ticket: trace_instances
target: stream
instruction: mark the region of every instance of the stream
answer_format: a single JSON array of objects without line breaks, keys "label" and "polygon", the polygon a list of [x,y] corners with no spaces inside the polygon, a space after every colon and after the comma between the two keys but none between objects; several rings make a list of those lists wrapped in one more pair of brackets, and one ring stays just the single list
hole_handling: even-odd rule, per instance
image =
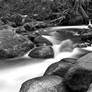
[{"label": "stream", "polygon": [[[49,65],[50,65],[55,62],[57,62],[62,59],[64,58],[73,57],[75,58],[77,54],[78,55],[80,51],[81,53],[81,50],[77,48],[76,48],[71,51],[60,52],[60,47],[62,46],[62,42],[60,42],[53,37],[49,36],[45,36],[47,35],[43,36],[48,39],[52,42],[54,43],[53,47],[55,55],[55,57],[50,59],[33,59],[28,57],[28,53],[23,57],[7,60],[0,60],[0,92],[19,92],[19,90],[21,86],[22,83],[27,80],[35,77],[42,76]],[[90,47],[84,48],[86,50],[91,50],[92,52],[92,48]]]}]

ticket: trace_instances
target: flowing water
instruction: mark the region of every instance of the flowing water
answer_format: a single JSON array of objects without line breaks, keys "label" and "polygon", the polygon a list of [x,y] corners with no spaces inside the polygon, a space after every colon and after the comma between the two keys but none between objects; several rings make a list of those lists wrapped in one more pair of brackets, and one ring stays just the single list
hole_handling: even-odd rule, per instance
[{"label": "flowing water", "polygon": [[[49,65],[50,65],[55,62],[57,62],[62,59],[64,58],[71,57],[76,57],[76,55],[80,52],[82,52],[77,48],[76,48],[71,51],[60,52],[60,48],[63,44],[63,43],[57,40],[53,37],[47,36],[43,36],[45,37],[50,40],[50,41],[54,43],[54,44],[53,48],[55,53],[55,57],[50,59],[36,59],[38,60],[30,58],[27,56],[28,52],[24,57],[17,58],[19,59],[9,60],[4,60],[0,61],[0,92],[19,92],[19,90],[21,86],[22,83],[27,80],[35,77],[42,76]],[[89,48],[85,48],[88,49],[90,50],[90,46]]]}]

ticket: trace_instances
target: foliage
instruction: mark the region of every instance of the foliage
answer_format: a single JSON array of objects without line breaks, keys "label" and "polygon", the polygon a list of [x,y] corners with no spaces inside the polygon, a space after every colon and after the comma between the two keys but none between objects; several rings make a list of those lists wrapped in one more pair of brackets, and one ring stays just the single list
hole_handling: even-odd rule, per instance
[{"label": "foliage", "polygon": [[[64,25],[79,24],[79,23],[82,24],[88,23],[87,20],[90,16],[91,19],[92,11],[92,1],[90,0],[1,0],[0,3],[0,16],[5,16],[9,13],[10,14],[16,13],[29,15],[31,19],[34,19],[38,21],[49,21],[49,23],[57,25]],[[85,17],[87,13],[88,17]]]}]

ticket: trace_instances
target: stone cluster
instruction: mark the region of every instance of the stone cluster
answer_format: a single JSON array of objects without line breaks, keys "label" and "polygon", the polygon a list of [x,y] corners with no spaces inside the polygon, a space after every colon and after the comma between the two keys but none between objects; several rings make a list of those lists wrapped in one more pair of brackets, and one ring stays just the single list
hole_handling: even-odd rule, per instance
[{"label": "stone cluster", "polygon": [[28,80],[22,84],[22,85],[19,92],[91,92],[92,90],[92,85],[91,87],[92,83],[92,52],[89,53],[83,56],[78,59],[72,58],[65,58],[61,60],[58,62],[54,63],[48,67],[43,76],[35,78]]}]

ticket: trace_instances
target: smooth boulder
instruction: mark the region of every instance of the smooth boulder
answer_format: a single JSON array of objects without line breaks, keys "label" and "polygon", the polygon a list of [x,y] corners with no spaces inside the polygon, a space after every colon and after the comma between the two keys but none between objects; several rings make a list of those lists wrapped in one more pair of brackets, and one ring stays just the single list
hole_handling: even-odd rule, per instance
[{"label": "smooth boulder", "polygon": [[91,83],[87,91],[88,92],[92,92],[92,83]]},{"label": "smooth boulder", "polygon": [[82,57],[77,60],[78,63],[74,66],[69,69],[65,76],[65,83],[67,87],[73,91],[83,92],[87,92],[87,91],[89,87],[92,82],[92,53],[90,53],[86,54],[86,55]]},{"label": "smooth boulder", "polygon": [[88,63],[88,62],[92,63],[92,52],[89,53],[78,59],[79,62],[82,63]]},{"label": "smooth boulder", "polygon": [[46,76],[42,77],[39,77],[31,79],[23,83],[21,87],[19,92],[66,92],[63,86],[63,82],[62,84],[63,79],[57,76]]},{"label": "smooth boulder", "polygon": [[71,57],[78,59],[78,61],[80,57],[81,58],[89,53],[91,53],[92,51],[90,50],[88,50],[80,48],[76,48],[75,50],[75,54]]},{"label": "smooth boulder", "polygon": [[62,41],[60,45],[59,51],[62,52],[68,52],[66,51],[72,52],[74,48],[74,44],[73,44],[72,40],[68,39],[63,41]]},{"label": "smooth boulder", "polygon": [[1,59],[10,58],[21,56],[22,56],[28,52],[28,51],[34,47],[34,44],[29,40],[25,37],[21,35],[19,35],[12,31],[12,29],[2,29],[4,30],[0,30],[0,57]]},{"label": "smooth boulder", "polygon": [[79,67],[75,67],[77,66],[73,67],[70,69],[69,70],[66,74],[65,76],[65,80],[64,84],[65,84],[68,90],[71,90],[71,92],[87,92],[88,89],[90,84],[92,83],[92,71],[90,71],[86,69]]},{"label": "smooth boulder", "polygon": [[47,69],[44,74],[45,75],[57,75],[64,78],[65,75],[69,69],[71,67],[76,63],[77,59],[70,58],[66,58],[64,59],[63,59],[58,62],[51,64]]},{"label": "smooth boulder", "polygon": [[47,58],[53,58],[54,56],[54,51],[52,47],[48,46],[39,46],[41,47],[36,47],[33,49],[31,51],[28,56],[34,58],[46,59]]},{"label": "smooth boulder", "polygon": [[36,37],[34,40],[34,44],[35,42],[36,46],[47,46],[45,45],[49,46],[48,45],[51,46],[52,46],[52,43],[47,39],[41,36]]}]

